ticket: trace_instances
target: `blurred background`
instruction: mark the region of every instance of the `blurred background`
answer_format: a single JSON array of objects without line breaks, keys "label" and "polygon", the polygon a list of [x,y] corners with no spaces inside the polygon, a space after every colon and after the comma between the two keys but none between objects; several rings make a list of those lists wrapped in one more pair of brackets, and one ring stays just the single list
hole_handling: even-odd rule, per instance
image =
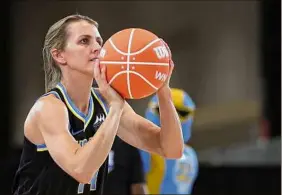
[{"label": "blurred background", "polygon": [[[59,1],[46,2],[42,1],[24,1],[10,2],[9,7],[1,7],[5,16],[1,24],[4,35],[4,50],[2,54],[2,75],[1,79],[2,99],[1,126],[0,191],[0,195],[9,195],[13,177],[17,168],[21,152],[21,146],[23,138],[23,126],[26,115],[34,102],[44,91],[44,76],[41,52],[45,35],[50,25],[59,19],[73,13],[78,13],[89,16],[100,23],[100,31],[105,41],[116,32],[125,28],[136,27],[147,29],[162,37],[170,46],[176,67],[172,77],[171,86],[184,89],[196,102],[197,107],[191,142],[198,154],[200,162],[200,169],[198,178],[195,185],[193,194],[198,195],[210,194],[217,195],[268,194],[281,194],[281,117],[280,113],[281,103],[281,79],[281,25],[280,14],[281,4],[279,0],[267,0],[263,1],[73,1],[69,2]],[[129,101],[138,114],[143,115],[149,99]]]}]

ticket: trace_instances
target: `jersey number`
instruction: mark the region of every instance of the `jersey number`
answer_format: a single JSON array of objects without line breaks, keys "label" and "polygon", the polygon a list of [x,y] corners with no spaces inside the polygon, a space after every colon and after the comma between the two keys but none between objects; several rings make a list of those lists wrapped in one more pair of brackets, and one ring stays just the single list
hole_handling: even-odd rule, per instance
[{"label": "jersey number", "polygon": [[[97,182],[98,170],[92,178],[90,184],[90,191],[95,191],[96,189],[96,184]],[[83,194],[84,190],[84,188],[85,184],[81,183],[79,183],[78,188],[78,189],[77,193],[79,194]]]}]

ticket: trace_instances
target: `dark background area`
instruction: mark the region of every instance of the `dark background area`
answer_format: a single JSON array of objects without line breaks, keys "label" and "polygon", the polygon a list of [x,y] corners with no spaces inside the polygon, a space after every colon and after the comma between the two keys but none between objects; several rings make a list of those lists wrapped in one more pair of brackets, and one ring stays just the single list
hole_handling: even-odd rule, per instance
[{"label": "dark background area", "polygon": [[[281,114],[280,110],[281,106],[281,29],[281,2],[278,0],[266,0],[261,2],[261,55],[262,75],[264,82],[263,86],[264,90],[263,105],[263,134],[272,138],[281,136]],[[195,189],[193,194],[197,195],[212,194],[219,195],[266,194],[268,195],[281,194],[281,165],[251,166],[219,166],[215,167],[202,163],[200,167],[199,177],[196,182]],[[17,168],[21,152],[20,148],[14,147],[11,144],[12,134],[11,127],[14,122],[13,118],[14,112],[9,108],[13,106],[11,101],[12,97],[10,83],[12,82],[10,61],[11,63],[11,57],[15,58],[17,56],[11,56],[11,34],[13,30],[11,27],[11,14],[13,13],[10,9],[11,1],[5,6],[1,6],[1,12],[5,16],[1,17],[2,41],[4,49],[1,55],[2,59],[1,72],[1,104],[2,112],[0,112],[1,135],[0,140],[1,151],[0,166],[0,195],[9,195],[13,176]],[[16,97],[17,101],[21,101],[21,97]]]}]

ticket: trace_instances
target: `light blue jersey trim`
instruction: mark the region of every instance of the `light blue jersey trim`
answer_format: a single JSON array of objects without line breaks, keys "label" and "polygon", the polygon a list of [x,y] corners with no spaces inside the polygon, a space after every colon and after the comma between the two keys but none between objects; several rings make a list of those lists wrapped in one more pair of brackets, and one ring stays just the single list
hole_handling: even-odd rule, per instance
[{"label": "light blue jersey trim", "polygon": [[60,90],[65,100],[66,104],[72,113],[79,119],[84,122],[85,126],[84,130],[85,129],[89,123],[93,115],[94,111],[94,105],[92,96],[90,96],[89,103],[88,114],[86,115],[79,110],[73,102],[68,95],[66,90],[64,86],[60,83],[58,83],[56,87]]},{"label": "light blue jersey trim", "polygon": [[35,146],[37,147],[37,150],[39,152],[47,151],[48,150],[46,145],[44,144],[39,144]]}]

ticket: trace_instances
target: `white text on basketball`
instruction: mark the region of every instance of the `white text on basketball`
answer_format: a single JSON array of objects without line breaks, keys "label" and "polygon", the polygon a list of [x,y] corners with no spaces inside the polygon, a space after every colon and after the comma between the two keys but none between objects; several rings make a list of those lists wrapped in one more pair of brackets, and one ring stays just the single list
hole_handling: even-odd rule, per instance
[{"label": "white text on basketball", "polygon": [[160,59],[164,58],[169,57],[169,53],[165,46],[159,46],[152,49],[155,51],[155,52],[158,58]]},{"label": "white text on basketball", "polygon": [[156,71],[155,78],[156,79],[161,81],[165,81],[167,76],[166,74]]}]

